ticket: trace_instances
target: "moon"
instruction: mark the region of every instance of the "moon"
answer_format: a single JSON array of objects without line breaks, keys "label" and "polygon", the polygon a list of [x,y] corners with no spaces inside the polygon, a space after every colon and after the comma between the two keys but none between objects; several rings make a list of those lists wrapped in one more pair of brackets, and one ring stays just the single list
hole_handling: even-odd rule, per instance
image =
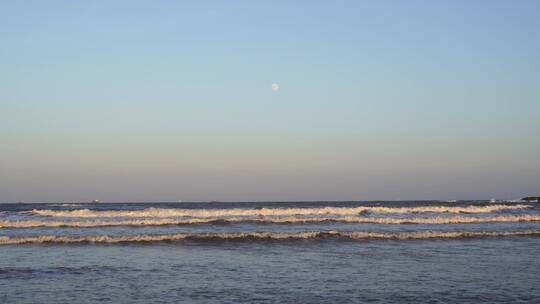
[{"label": "moon", "polygon": [[271,86],[272,91],[275,92],[279,91],[280,87],[279,84],[275,83],[274,82]]}]

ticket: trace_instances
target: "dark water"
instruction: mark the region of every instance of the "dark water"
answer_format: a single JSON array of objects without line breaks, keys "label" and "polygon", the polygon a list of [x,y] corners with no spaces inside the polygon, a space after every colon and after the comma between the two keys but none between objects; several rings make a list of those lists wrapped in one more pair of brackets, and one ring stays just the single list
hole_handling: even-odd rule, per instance
[{"label": "dark water", "polygon": [[0,205],[0,294],[0,303],[340,303],[540,303],[540,209],[532,203],[451,202],[311,202],[307,203],[238,203],[70,204],[20,204]]}]

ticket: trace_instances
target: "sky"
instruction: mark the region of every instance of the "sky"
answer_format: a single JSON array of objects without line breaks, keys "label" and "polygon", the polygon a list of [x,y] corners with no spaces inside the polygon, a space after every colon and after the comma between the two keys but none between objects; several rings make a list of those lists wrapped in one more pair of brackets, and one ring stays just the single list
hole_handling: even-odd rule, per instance
[{"label": "sky", "polygon": [[516,198],[540,193],[540,1],[114,1],[50,1],[0,1],[0,202],[141,201],[214,201],[371,200]]}]

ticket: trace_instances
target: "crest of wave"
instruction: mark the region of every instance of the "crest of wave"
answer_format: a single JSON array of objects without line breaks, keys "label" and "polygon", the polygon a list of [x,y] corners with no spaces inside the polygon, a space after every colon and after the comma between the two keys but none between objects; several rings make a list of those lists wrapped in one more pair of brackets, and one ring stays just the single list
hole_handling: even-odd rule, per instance
[{"label": "crest of wave", "polygon": [[482,223],[505,222],[533,222],[540,221],[540,215],[511,215],[509,216],[473,217],[455,216],[447,217],[409,218],[388,218],[366,217],[334,217],[330,218],[326,217],[306,218],[287,217],[275,218],[252,218],[238,217],[225,219],[213,218],[178,219],[172,218],[144,219],[104,220],[64,221],[35,220],[15,221],[4,221],[0,222],[0,227],[11,228],[59,227],[89,228],[94,227],[121,226],[152,226],[175,225],[191,225],[204,224],[227,223],[232,224],[246,222],[264,224],[301,224],[331,222],[338,222],[355,224],[385,224],[389,225],[408,224],[465,224]]},{"label": "crest of wave", "polygon": [[519,205],[466,206],[464,207],[440,206],[406,207],[357,207],[351,208],[335,207],[313,208],[273,208],[251,209],[180,209],[148,208],[143,210],[127,211],[98,211],[85,209],[61,211],[57,210],[33,210],[32,213],[40,216],[57,217],[77,217],[81,218],[104,217],[183,217],[206,218],[234,216],[280,216],[303,215],[355,215],[368,212],[401,214],[433,212],[436,213],[490,213],[505,210],[513,210],[530,208],[530,205],[517,204]]},{"label": "crest of wave", "polygon": [[238,233],[208,233],[190,234],[152,235],[116,236],[108,236],[104,235],[96,236],[57,236],[51,235],[47,236],[25,237],[0,237],[0,245],[38,244],[43,243],[61,244],[78,243],[123,243],[146,242],[166,242],[186,240],[213,241],[268,241],[299,240],[326,238],[341,238],[355,240],[418,240],[441,239],[472,238],[516,236],[540,236],[540,231],[536,230],[530,230],[526,231],[502,232],[469,232],[465,231],[451,232],[438,232],[434,231],[416,232],[383,233],[375,232],[341,232],[337,231],[317,232],[278,233],[268,232]]}]

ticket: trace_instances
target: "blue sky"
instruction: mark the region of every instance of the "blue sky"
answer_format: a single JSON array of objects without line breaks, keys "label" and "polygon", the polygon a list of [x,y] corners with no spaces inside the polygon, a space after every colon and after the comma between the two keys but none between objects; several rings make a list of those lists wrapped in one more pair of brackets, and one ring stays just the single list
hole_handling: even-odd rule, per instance
[{"label": "blue sky", "polygon": [[[84,201],[97,198],[110,201],[231,200],[331,200],[513,198],[540,192],[540,3],[536,1],[60,1],[0,1],[0,202],[21,201]],[[272,92],[271,83],[279,83],[280,91]]]}]

